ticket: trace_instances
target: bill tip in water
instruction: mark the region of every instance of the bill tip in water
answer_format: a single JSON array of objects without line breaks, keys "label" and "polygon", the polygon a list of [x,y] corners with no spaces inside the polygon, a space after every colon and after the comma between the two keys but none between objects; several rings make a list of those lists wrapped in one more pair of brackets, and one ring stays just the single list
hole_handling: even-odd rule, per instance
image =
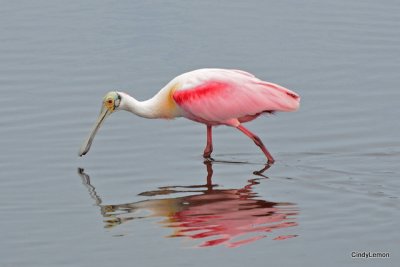
[{"label": "bill tip in water", "polygon": [[86,144],[86,145],[81,147],[78,153],[79,157],[81,157],[87,154],[89,150],[90,146]]}]

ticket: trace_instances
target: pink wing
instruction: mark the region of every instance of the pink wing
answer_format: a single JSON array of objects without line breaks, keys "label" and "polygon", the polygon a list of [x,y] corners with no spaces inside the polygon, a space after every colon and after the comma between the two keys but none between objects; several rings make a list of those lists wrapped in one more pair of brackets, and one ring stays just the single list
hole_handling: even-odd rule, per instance
[{"label": "pink wing", "polygon": [[276,84],[263,81],[249,73],[237,70],[213,69],[201,69],[181,75],[176,81],[181,85],[173,94],[173,98],[185,113],[184,115],[191,119],[206,123],[226,124],[238,126],[240,118],[255,117],[264,112],[283,111],[293,111],[299,108],[300,97],[296,93]]}]

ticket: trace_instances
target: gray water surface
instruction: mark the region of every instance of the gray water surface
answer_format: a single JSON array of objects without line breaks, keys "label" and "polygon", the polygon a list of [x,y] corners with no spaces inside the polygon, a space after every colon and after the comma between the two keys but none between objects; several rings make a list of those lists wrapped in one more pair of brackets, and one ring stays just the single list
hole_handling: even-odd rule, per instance
[{"label": "gray water surface", "polygon": [[[0,173],[0,266],[247,266],[397,266],[399,261],[400,181],[399,105],[400,41],[400,3],[396,1],[340,1],[115,1],[8,1],[1,4],[0,13],[0,127]],[[214,157],[221,161],[206,165],[201,157],[205,142],[205,126],[186,120],[146,120],[124,112],[113,114],[101,128],[88,155],[80,159],[76,154],[98,114],[103,94],[115,89],[127,92],[141,100],[151,97],[172,78],[183,72],[204,67],[238,68],[251,72],[259,78],[280,84],[299,93],[303,99],[299,112],[262,116],[246,126],[261,137],[278,162],[262,174],[253,173],[264,167],[264,157],[257,147],[238,130],[222,126],[214,129]],[[351,258],[352,252],[389,252],[390,258]]]}]

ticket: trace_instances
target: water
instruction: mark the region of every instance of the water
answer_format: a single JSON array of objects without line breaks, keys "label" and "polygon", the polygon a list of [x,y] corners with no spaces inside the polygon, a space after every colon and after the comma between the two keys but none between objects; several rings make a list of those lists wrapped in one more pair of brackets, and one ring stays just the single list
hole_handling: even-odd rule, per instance
[{"label": "water", "polygon": [[[132,2],[86,1],[9,1],[1,5],[0,16],[0,104],[2,108],[0,147],[1,187],[0,266],[107,266],[120,264],[138,266],[244,266],[289,266],[295,264],[313,266],[364,265],[395,266],[399,259],[399,179],[400,168],[398,75],[400,68],[400,4],[395,1],[293,1],[237,3],[230,1],[202,1],[197,3],[173,1]],[[264,158],[256,146],[239,132],[227,127],[219,127],[214,132],[214,157],[223,161],[240,161],[246,163],[226,163],[204,164],[201,156],[205,143],[205,127],[183,119],[168,121],[145,120],[122,112],[112,115],[99,132],[88,155],[78,159],[77,152],[98,113],[102,96],[109,90],[116,89],[128,92],[140,99],[149,98],[172,78],[183,72],[202,67],[220,67],[244,69],[263,79],[278,83],[302,95],[302,108],[297,112],[259,118],[247,126],[261,137],[278,162],[261,175],[252,173],[263,168]],[[379,259],[351,258],[351,252],[389,252],[391,258]]]}]

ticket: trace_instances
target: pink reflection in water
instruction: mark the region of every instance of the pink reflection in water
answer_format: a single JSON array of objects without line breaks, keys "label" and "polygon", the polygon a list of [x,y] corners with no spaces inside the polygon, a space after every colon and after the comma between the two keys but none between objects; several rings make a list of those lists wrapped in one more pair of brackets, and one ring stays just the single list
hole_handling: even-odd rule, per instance
[{"label": "pink reflection in water", "polygon": [[[89,176],[82,172],[80,174],[92,197],[96,200],[96,204],[100,207],[107,227],[114,227],[128,221],[153,217],[164,217],[160,224],[166,227],[173,229],[173,233],[167,237],[183,237],[202,241],[198,247],[208,247],[223,245],[232,248],[251,243],[273,234],[273,232],[297,225],[295,219],[298,214],[298,210],[296,204],[283,202],[278,203],[257,199],[257,194],[252,191],[253,187],[259,183],[257,179],[249,180],[247,185],[239,189],[215,189],[218,185],[213,185],[211,181],[212,173],[212,165],[207,163],[207,184],[203,185],[183,186],[172,186],[160,188],[154,191],[143,192],[139,195],[150,197],[183,193],[191,195],[181,197],[158,199],[149,199],[138,202],[114,205],[102,205],[101,200],[90,183]],[[298,236],[294,234],[273,236],[272,240],[283,240]],[[150,212],[150,215],[138,216],[144,212]]]}]

